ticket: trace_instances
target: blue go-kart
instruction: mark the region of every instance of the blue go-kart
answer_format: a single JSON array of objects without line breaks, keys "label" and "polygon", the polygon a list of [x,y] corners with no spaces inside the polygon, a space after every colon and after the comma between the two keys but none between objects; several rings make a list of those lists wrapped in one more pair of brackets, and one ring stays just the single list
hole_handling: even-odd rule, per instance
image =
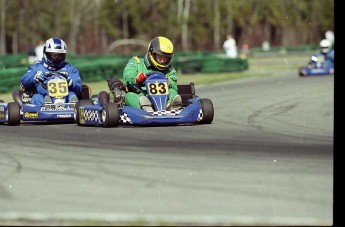
[{"label": "blue go-kart", "polygon": [[[65,74],[57,72],[46,72],[47,79],[43,85],[47,87],[48,95],[55,101],[52,103],[44,103],[43,106],[31,104],[31,98],[35,91],[31,90],[25,90],[21,87],[13,90],[12,94],[14,101],[8,103],[0,102],[0,124],[15,125],[20,125],[21,122],[75,122],[75,107],[76,103],[71,103],[66,101],[69,92]],[[83,85],[83,91],[78,98],[89,99],[89,88],[85,85]]]},{"label": "blue go-kart", "polygon": [[325,75],[333,75],[334,73],[334,65],[331,63],[326,61],[325,56],[321,54],[319,55],[313,55],[307,65],[299,68],[299,72],[298,72],[300,77],[312,76]]},{"label": "blue go-kart", "polygon": [[120,87],[110,88],[110,92],[102,91],[98,94],[98,97],[94,97],[88,100],[81,100],[76,103],[76,121],[79,126],[90,126],[117,127],[120,125],[147,126],[174,125],[203,124],[211,124],[214,116],[214,110],[212,100],[205,98],[201,98],[195,95],[194,82],[187,85],[178,85],[178,92],[182,99],[182,105],[179,109],[173,110],[166,110],[166,102],[169,96],[168,81],[164,74],[160,72],[152,72],[147,74],[148,77],[145,81],[146,92],[140,88],[134,85],[127,86],[127,89],[136,89],[146,94],[152,105],[154,111],[148,111],[125,105],[124,99],[125,95],[125,89],[123,83],[118,80]]}]

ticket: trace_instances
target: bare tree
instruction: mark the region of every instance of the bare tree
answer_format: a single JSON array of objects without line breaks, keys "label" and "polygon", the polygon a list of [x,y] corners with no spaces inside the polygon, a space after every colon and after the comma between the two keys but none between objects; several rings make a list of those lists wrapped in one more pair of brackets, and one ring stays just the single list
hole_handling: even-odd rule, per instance
[{"label": "bare tree", "polygon": [[[88,27],[90,21],[94,19],[93,14],[95,7],[96,9],[95,4],[97,5],[98,1],[90,0],[71,0],[70,3],[71,4],[70,11],[70,20],[71,24],[70,31],[70,40],[69,44],[70,48],[69,48],[72,53],[75,54],[79,51],[76,46],[78,39],[78,35],[80,31],[82,24]],[[86,42],[86,40],[81,39],[80,41]],[[81,48],[85,48],[82,45]],[[89,30],[88,28],[87,31]]]},{"label": "bare tree", "polygon": [[[239,44],[245,42],[252,47],[261,45],[262,41],[268,39],[274,45],[294,45],[316,43],[324,34],[327,29],[334,30],[334,2],[330,0],[282,0],[278,1],[266,0],[249,0],[245,1],[233,0],[181,0],[171,1],[149,0],[66,0],[53,1],[49,0],[0,0],[0,54],[13,53],[24,53],[40,39],[56,36],[65,39],[72,54],[103,53],[111,41],[119,39],[133,39],[148,40],[152,35],[165,34],[173,39],[176,49],[185,50],[216,50],[220,48],[220,43],[227,32],[233,33]],[[128,47],[121,47],[123,50]]]},{"label": "bare tree", "polygon": [[214,47],[217,49],[221,48],[220,47],[220,15],[219,0],[215,0],[213,1],[214,9]]},{"label": "bare tree", "polygon": [[182,24],[181,28],[182,30],[182,49],[184,50],[188,50],[188,21],[190,9],[190,0],[184,0],[184,4],[185,2],[183,9]]},{"label": "bare tree", "polygon": [[79,0],[71,0],[70,15],[71,21],[70,34],[69,49],[71,53],[76,53],[77,34],[78,34],[80,26],[81,12],[81,11],[77,9],[77,7],[79,4]]},{"label": "bare tree", "polygon": [[0,12],[1,16],[0,21],[1,26],[0,37],[0,54],[2,55],[6,54],[6,40],[5,42],[6,34],[6,6],[7,0],[0,0],[1,2]]}]

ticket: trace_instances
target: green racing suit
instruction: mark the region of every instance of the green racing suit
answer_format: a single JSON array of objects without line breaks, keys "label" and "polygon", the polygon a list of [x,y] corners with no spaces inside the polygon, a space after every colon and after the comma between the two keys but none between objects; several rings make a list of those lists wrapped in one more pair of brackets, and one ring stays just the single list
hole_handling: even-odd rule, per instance
[{"label": "green racing suit", "polygon": [[[176,70],[170,65],[163,71],[157,70],[153,68],[148,61],[146,54],[144,58],[140,58],[136,56],[132,57],[128,62],[123,71],[123,82],[128,88],[131,83],[136,85],[136,78],[139,73],[143,73],[146,74],[153,71],[159,71],[163,73],[168,79],[169,89],[169,97],[167,103],[167,107],[176,95],[178,95],[177,82],[176,74]],[[133,90],[134,91],[127,92],[125,98],[125,104],[140,109],[139,97],[145,94],[141,93]]]}]

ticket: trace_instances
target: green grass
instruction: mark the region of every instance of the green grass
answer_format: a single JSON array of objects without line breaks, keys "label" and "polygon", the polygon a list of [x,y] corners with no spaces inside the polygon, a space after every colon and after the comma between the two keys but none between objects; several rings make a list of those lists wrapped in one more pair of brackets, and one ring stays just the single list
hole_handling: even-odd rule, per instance
[{"label": "green grass", "polygon": [[[178,73],[177,77],[179,84],[187,84],[191,82],[195,82],[195,85],[210,84],[225,81],[234,80],[242,78],[259,77],[268,77],[276,74],[281,71],[295,71],[297,77],[297,72],[299,67],[305,65],[309,58],[309,54],[304,55],[296,56],[281,56],[269,57],[253,58],[249,58],[249,69],[245,71],[241,72],[217,73],[206,73],[184,74]],[[98,82],[92,82],[87,84],[92,90],[92,95],[96,95],[103,90],[108,91],[107,82],[105,81]],[[9,102],[13,101],[11,93],[4,93],[0,95],[0,99],[4,100],[5,102]]]}]

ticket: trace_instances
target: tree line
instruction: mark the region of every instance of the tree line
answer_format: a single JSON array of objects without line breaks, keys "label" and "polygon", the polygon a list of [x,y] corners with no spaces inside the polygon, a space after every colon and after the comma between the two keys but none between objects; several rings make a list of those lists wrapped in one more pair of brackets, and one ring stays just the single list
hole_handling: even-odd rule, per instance
[{"label": "tree line", "polygon": [[[45,40],[51,37],[60,37],[66,41],[70,54],[106,54],[112,43],[118,40],[127,40],[150,41],[154,36],[162,35],[171,39],[175,46],[175,50],[183,51],[210,50],[221,50],[227,33],[231,33],[235,37],[238,47],[245,43],[252,47],[261,46],[262,42],[267,41],[273,46],[288,46],[319,43],[327,30],[334,30],[334,0],[53,0],[0,0],[0,55],[9,54],[25,53],[30,48],[34,47],[39,40]],[[147,48],[132,43],[131,45],[120,45],[113,49],[111,53],[127,53],[133,51],[141,51]]]}]

